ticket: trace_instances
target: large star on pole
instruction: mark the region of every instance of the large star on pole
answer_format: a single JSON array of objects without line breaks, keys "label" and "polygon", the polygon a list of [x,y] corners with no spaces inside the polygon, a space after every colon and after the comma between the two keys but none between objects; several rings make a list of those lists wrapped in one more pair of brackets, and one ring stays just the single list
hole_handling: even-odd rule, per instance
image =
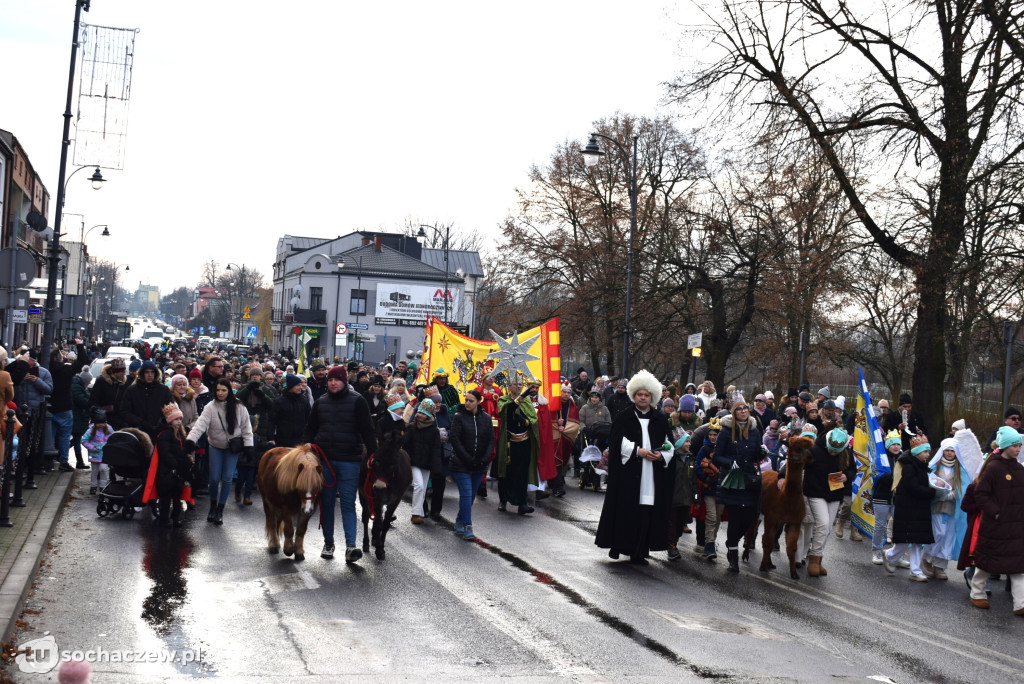
[{"label": "large star on pole", "polygon": [[499,346],[499,350],[488,353],[487,359],[498,361],[489,376],[493,378],[503,372],[507,372],[511,380],[521,373],[531,380],[535,379],[527,365],[529,361],[540,360],[539,356],[532,355],[528,351],[540,336],[539,334],[523,342],[519,341],[518,332],[513,333],[512,338],[507,340],[491,330],[489,332]]}]

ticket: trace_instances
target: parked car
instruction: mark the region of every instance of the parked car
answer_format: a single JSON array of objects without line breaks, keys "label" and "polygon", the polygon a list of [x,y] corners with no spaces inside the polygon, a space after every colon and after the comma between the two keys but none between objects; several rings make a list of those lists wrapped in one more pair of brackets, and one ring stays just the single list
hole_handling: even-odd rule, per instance
[{"label": "parked car", "polygon": [[107,351],[107,359],[116,358],[123,358],[126,362],[138,357],[137,353],[134,348],[123,346],[111,346]]}]

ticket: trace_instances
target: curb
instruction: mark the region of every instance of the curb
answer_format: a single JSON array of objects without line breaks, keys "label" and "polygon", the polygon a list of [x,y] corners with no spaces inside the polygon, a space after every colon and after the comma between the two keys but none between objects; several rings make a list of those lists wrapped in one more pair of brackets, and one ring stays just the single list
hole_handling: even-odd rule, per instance
[{"label": "curb", "polygon": [[75,481],[75,473],[61,473],[56,484],[52,488],[37,518],[12,567],[0,586],[0,620],[6,621],[2,636],[3,642],[9,642],[15,633],[17,620],[23,608],[27,594],[39,569],[39,565],[56,525],[68,494]]}]

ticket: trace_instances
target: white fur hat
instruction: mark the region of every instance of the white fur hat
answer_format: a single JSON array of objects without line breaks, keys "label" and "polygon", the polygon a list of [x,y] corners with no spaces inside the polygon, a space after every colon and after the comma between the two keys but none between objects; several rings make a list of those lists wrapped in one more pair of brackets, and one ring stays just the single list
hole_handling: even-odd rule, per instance
[{"label": "white fur hat", "polygon": [[657,399],[661,397],[663,387],[656,377],[645,369],[637,372],[627,383],[627,393],[631,400],[633,400],[636,392],[642,389],[646,389],[650,392],[653,398]]},{"label": "white fur hat", "polygon": [[845,410],[845,397],[840,394],[835,400],[836,407],[841,410]]}]

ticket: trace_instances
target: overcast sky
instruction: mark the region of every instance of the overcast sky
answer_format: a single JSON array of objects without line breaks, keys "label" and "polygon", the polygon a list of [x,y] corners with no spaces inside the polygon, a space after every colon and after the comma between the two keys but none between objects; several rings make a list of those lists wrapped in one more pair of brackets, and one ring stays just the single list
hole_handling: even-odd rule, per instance
[{"label": "overcast sky", "polygon": [[[90,190],[87,170],[70,181],[65,212],[85,215],[85,227],[109,223],[112,238],[95,231],[87,241],[91,254],[132,266],[126,285],[156,284],[165,292],[179,285],[194,285],[207,258],[258,267],[269,279],[277,238],[285,233],[329,238],[359,229],[398,230],[405,223],[452,222],[459,231],[477,230],[496,236],[532,163],[544,163],[559,141],[585,138],[592,121],[619,111],[640,114],[674,113],[659,108],[664,83],[686,64],[678,22],[687,22],[685,3],[672,0],[627,3],[598,0],[350,3],[337,1],[181,0],[172,3],[134,0],[94,0],[85,23],[138,29],[124,170],[103,172],[109,181],[101,191]],[[24,146],[55,202],[74,5],[73,0],[0,0],[0,128],[11,131]]]}]

